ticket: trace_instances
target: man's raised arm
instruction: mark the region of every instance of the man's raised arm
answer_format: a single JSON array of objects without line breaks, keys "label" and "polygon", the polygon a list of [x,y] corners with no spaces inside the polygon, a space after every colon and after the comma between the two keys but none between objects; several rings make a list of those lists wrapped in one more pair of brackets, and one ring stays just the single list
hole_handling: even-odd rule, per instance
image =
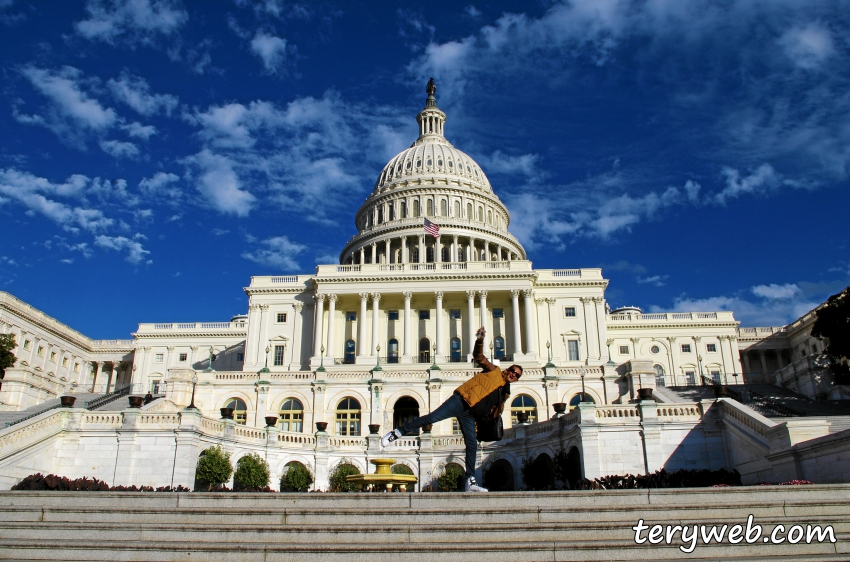
[{"label": "man's raised arm", "polygon": [[474,345],[473,354],[472,354],[475,361],[479,363],[486,371],[491,371],[498,368],[498,367],[489,361],[483,352],[484,344],[485,329],[482,326],[476,333],[476,340]]}]

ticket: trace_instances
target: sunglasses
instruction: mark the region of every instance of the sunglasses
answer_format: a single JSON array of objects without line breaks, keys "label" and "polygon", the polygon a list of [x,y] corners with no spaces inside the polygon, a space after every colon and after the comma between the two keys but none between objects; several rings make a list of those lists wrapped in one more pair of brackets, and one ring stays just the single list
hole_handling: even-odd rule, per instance
[{"label": "sunglasses", "polygon": [[519,378],[520,377],[522,373],[518,371],[513,367],[511,367],[506,370],[507,372],[512,373]]}]

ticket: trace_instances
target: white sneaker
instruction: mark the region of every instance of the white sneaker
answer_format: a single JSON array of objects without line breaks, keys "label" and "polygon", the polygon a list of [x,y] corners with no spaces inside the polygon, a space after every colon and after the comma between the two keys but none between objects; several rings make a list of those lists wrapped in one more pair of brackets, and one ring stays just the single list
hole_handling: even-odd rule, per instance
[{"label": "white sneaker", "polygon": [[469,477],[466,482],[465,489],[466,492],[488,492],[488,489],[478,486],[474,477]]},{"label": "white sneaker", "polygon": [[402,436],[401,432],[397,429],[394,429],[388,433],[381,439],[381,443],[382,447],[387,447],[393,442],[401,438]]}]

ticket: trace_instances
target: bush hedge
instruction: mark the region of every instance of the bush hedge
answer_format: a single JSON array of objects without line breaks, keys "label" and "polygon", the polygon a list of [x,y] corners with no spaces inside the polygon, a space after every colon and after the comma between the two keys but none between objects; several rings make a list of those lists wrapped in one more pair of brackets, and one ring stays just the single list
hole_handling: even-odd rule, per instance
[{"label": "bush hedge", "polygon": [[218,446],[213,446],[201,452],[196,469],[196,481],[210,491],[214,488],[219,488],[227,483],[233,473],[233,469],[230,459],[230,453],[226,453]]},{"label": "bush hedge", "polygon": [[297,461],[293,461],[287,465],[288,469],[281,479],[281,491],[296,492],[307,492],[314,481],[314,478],[308,469],[301,463]]},{"label": "bush hedge", "polygon": [[451,492],[461,490],[464,483],[465,475],[464,469],[458,465],[453,463],[448,463],[442,473],[437,479],[438,489],[442,492]]},{"label": "bush hedge", "polygon": [[357,467],[343,459],[333,470],[329,477],[329,492],[353,492],[358,490],[360,487],[345,480],[347,476],[361,474]]},{"label": "bush hedge", "polygon": [[266,491],[270,480],[270,471],[268,463],[256,453],[251,453],[240,458],[237,462],[237,467],[234,476],[234,487],[242,491]]}]

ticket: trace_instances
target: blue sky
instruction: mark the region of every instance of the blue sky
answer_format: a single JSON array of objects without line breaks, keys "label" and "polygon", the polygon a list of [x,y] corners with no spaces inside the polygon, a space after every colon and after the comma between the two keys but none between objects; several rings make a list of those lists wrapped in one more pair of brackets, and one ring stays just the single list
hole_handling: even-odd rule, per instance
[{"label": "blue sky", "polygon": [[537,268],[601,267],[611,282],[606,296],[613,306],[636,305],[648,311],[732,309],[745,325],[784,325],[850,283],[847,218],[850,153],[850,1],[737,0],[427,3],[129,0],[46,2],[0,1],[0,287],[94,338],[126,338],[140,322],[225,320],[248,309],[244,288],[252,275],[313,272],[316,263],[336,263],[339,250],[355,231],[353,217],[386,161],[416,139],[415,115],[423,106],[425,81],[436,78],[438,105],[447,112],[446,137],[480,163],[512,215],[512,227]]}]

